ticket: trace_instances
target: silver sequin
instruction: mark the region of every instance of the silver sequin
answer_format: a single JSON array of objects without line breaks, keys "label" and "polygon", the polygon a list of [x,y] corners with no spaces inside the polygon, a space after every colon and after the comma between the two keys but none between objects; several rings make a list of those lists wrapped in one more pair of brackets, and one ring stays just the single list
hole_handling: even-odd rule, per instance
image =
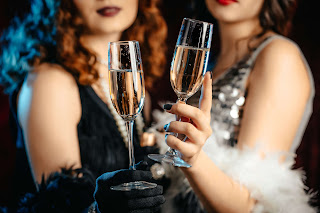
[{"label": "silver sequin", "polygon": [[[213,100],[211,113],[212,113],[213,124],[216,128],[216,131],[220,132],[217,139],[221,142],[233,145],[237,142],[239,128],[241,124],[242,114],[243,108],[245,104],[246,98],[246,88],[245,88],[247,77],[251,70],[251,66],[247,62],[248,57],[244,59],[231,68],[223,75],[215,81],[213,82],[213,86],[212,90],[213,94]],[[189,102],[189,104],[196,105],[196,103],[199,99],[200,93],[194,95]]]}]

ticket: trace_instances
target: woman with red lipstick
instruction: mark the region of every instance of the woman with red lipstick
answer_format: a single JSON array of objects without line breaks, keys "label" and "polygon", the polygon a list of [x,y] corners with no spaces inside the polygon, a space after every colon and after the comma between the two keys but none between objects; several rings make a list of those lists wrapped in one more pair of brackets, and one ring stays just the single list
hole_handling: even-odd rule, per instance
[{"label": "woman with red lipstick", "polygon": [[[82,212],[92,204],[93,198],[95,179],[103,174],[104,184],[119,181],[130,181],[142,179],[148,181],[151,177],[150,171],[128,171],[129,160],[126,145],[127,138],[124,126],[112,111],[109,98],[104,89],[108,81],[107,68],[105,64],[108,42],[120,40],[136,40],[140,42],[147,91],[152,91],[154,82],[162,76],[165,60],[165,42],[167,30],[164,20],[157,6],[158,0],[57,0],[53,1],[41,0],[33,0],[30,11],[22,18],[15,18],[9,28],[1,36],[0,81],[10,95],[12,115],[16,122],[12,127],[17,133],[17,160],[14,191],[16,196],[12,201],[12,212]],[[99,202],[100,212],[126,212],[134,209],[149,212],[153,209],[159,209],[164,200],[161,185],[156,188],[134,194],[111,191],[106,188],[103,192],[99,189],[95,195]],[[137,162],[143,160],[147,153],[156,151],[151,147],[141,147],[139,143],[144,127],[142,118],[136,123],[134,145]],[[26,195],[18,211],[16,203],[27,192],[32,193]],[[148,121],[150,115],[145,111],[144,121]]]},{"label": "woman with red lipstick", "polygon": [[[312,112],[312,106],[314,94],[314,82],[308,65],[298,46],[292,41],[286,38],[295,6],[295,0],[205,0],[206,5],[213,17],[217,20],[220,40],[220,50],[214,64],[211,81],[207,76],[204,82],[202,98],[200,104],[199,109],[185,104],[164,105],[167,112],[192,119],[192,123],[174,121],[164,127],[167,132],[186,134],[189,138],[184,142],[169,134],[166,138],[167,145],[178,150],[183,154],[183,159],[193,167],[181,169],[204,207],[203,212],[292,212],[296,213],[305,212],[312,213],[317,211],[309,203],[313,196],[305,192],[304,177],[302,171],[293,169],[295,153]],[[194,96],[188,101],[192,106],[197,104],[199,97]],[[175,197],[192,197],[185,194],[185,187],[181,187],[184,191]],[[185,212],[190,212],[187,208]]]}]

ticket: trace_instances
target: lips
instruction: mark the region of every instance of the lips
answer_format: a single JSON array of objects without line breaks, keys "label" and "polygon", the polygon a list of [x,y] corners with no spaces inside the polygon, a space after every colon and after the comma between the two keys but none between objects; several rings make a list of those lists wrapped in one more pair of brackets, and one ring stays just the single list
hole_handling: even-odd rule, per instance
[{"label": "lips", "polygon": [[107,17],[112,17],[116,15],[120,12],[121,8],[117,7],[106,7],[102,8],[96,11],[101,15]]},{"label": "lips", "polygon": [[237,0],[217,0],[218,3],[222,5],[230,5],[230,4],[238,2]]}]

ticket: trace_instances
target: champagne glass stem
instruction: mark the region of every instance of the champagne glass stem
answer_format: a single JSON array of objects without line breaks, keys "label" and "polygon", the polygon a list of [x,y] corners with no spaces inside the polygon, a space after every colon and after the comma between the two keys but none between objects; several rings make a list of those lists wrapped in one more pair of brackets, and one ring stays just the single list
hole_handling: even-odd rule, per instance
[{"label": "champagne glass stem", "polygon": [[135,165],[134,151],[133,142],[133,128],[134,120],[129,120],[131,121],[126,121],[126,125],[128,136],[128,142],[129,158],[129,169],[134,170],[136,170]]},{"label": "champagne glass stem", "polygon": [[[177,101],[175,102],[178,103],[186,104],[187,98],[178,97]],[[176,121],[181,121],[181,116],[177,115],[176,116]]]},{"label": "champagne glass stem", "polygon": [[187,98],[183,97],[178,97],[177,101],[175,102],[179,103],[178,102],[186,104]]},{"label": "champagne glass stem", "polygon": [[[184,141],[187,139],[186,135],[182,134],[180,134],[176,133],[175,136],[181,140]],[[186,104],[187,98],[179,97],[178,98],[176,102],[177,103],[179,103]],[[180,115],[176,115],[176,121],[181,121],[182,117]],[[175,154],[177,154],[177,152],[178,151],[174,150]]]},{"label": "champagne glass stem", "polygon": [[177,150],[173,149],[174,148],[169,148],[167,152],[168,152],[168,154],[175,156],[180,156]]}]

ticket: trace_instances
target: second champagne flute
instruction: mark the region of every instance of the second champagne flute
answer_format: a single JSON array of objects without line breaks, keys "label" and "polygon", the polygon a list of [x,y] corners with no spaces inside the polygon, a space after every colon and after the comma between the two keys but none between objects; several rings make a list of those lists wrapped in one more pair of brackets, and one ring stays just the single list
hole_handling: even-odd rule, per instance
[{"label": "second champagne flute", "polygon": [[[187,99],[197,92],[201,86],[207,69],[207,65],[209,57],[209,52],[211,44],[212,36],[213,24],[184,17],[180,30],[176,45],[174,54],[171,65],[170,74],[171,85],[173,88],[178,98],[177,102],[186,103]],[[192,167],[183,160],[180,152],[170,147],[164,155],[158,154],[149,154],[148,157],[153,160],[160,162],[165,162],[180,167]],[[183,141],[186,141],[186,135],[176,134],[177,137]],[[181,118],[177,116],[176,120],[181,120]]]},{"label": "second champagne flute", "polygon": [[[135,162],[133,144],[133,128],[134,120],[142,110],[144,104],[145,92],[144,81],[141,56],[138,41],[120,41],[118,42],[109,42],[108,47],[108,57],[109,79],[109,87],[111,100],[117,112],[124,120],[126,124],[128,135],[129,163],[129,169],[135,170]],[[112,190],[128,191],[134,189],[141,189],[153,188],[157,186],[157,184],[144,181],[137,181],[133,182],[125,183],[111,187]]]}]

